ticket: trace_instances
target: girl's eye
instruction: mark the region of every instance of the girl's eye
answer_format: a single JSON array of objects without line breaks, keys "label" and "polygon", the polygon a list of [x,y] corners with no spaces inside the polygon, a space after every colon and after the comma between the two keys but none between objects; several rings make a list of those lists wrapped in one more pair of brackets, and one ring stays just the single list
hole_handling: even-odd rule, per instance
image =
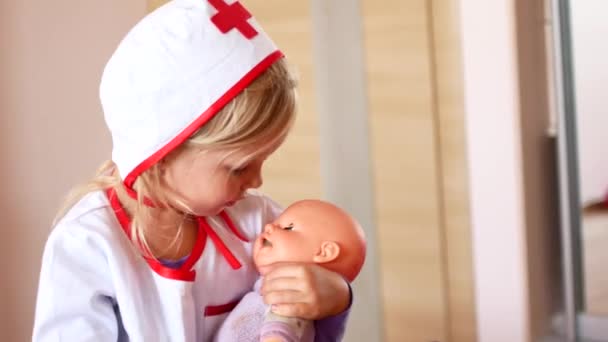
[{"label": "girl's eye", "polygon": [[293,222],[292,224],[291,222],[288,226],[284,227],[282,227],[282,229],[287,230],[293,230],[294,226]]},{"label": "girl's eye", "polygon": [[232,174],[237,176],[240,175],[241,175],[246,171],[247,167],[240,167],[242,168],[232,169],[231,172]]}]

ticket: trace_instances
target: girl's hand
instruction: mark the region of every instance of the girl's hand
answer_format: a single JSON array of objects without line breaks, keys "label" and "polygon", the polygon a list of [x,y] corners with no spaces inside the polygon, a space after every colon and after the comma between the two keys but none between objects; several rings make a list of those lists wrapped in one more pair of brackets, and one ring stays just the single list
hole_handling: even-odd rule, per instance
[{"label": "girl's hand", "polygon": [[261,293],[266,304],[272,305],[271,310],[276,314],[289,317],[297,317],[310,320],[318,320],[341,313],[346,309],[350,302],[350,294],[348,285],[345,279],[340,275],[315,264],[303,264],[285,263],[278,265],[265,275],[261,289]]}]

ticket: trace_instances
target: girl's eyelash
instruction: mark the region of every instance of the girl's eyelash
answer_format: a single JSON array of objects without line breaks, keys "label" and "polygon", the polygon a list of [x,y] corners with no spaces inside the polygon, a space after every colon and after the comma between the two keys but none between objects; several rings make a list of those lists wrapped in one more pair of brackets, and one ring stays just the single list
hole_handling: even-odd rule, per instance
[{"label": "girl's eyelash", "polygon": [[287,226],[282,228],[285,230],[293,230],[294,226],[294,225],[295,224],[291,223]]},{"label": "girl's eyelash", "polygon": [[238,168],[234,169],[231,169],[231,173],[237,175],[243,173],[247,168],[247,166]]}]

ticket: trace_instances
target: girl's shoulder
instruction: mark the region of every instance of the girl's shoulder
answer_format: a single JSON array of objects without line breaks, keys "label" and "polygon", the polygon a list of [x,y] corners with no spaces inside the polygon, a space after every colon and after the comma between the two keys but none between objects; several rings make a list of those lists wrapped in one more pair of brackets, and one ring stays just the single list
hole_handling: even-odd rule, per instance
[{"label": "girl's shoulder", "polygon": [[70,222],[84,218],[93,217],[95,212],[102,211],[110,206],[106,193],[101,190],[99,191],[94,191],[85,195],[69,209],[63,217],[58,221],[57,226],[62,225],[60,224]]},{"label": "girl's shoulder", "polygon": [[252,238],[259,234],[265,224],[272,221],[282,212],[283,208],[277,203],[269,197],[258,191],[248,191],[242,200],[238,201],[235,205],[225,210],[234,221],[236,225],[243,231],[248,238]]},{"label": "girl's shoulder", "polygon": [[[123,265],[136,265],[131,262],[131,256],[136,255],[129,248],[130,244],[120,225],[106,196],[104,191],[96,191],[88,194],[78,201],[57,223],[52,229],[44,247],[40,277],[40,282],[50,289],[51,293],[60,292],[67,296],[66,288],[74,288],[78,296],[115,296],[115,282],[123,277],[124,272],[131,272],[131,268]],[[50,300],[72,300],[58,297]]]},{"label": "girl's shoulder", "polygon": [[96,191],[86,195],[71,208],[55,225],[52,229],[48,238],[46,248],[92,248],[101,251],[112,247],[117,242],[125,239],[124,234],[107,198],[105,192],[101,191]]}]

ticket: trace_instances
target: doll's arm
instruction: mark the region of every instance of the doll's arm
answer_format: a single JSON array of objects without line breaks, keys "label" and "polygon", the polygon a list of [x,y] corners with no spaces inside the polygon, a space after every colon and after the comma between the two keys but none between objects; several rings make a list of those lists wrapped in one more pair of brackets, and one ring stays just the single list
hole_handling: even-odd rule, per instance
[{"label": "doll's arm", "polygon": [[[260,333],[262,342],[289,342],[293,341],[297,342],[302,341],[327,342],[332,342],[341,341],[343,337],[353,298],[352,290],[349,283],[350,301],[346,310],[340,314],[312,322],[296,318],[289,318],[277,315],[270,312],[265,316],[265,320]],[[298,334],[298,324],[304,326],[304,330]]]},{"label": "doll's arm", "polygon": [[286,317],[275,314],[269,311],[265,316],[265,319],[260,332],[260,338],[261,342],[288,342],[311,341],[314,335],[314,326],[312,321],[310,321],[294,317]]}]

